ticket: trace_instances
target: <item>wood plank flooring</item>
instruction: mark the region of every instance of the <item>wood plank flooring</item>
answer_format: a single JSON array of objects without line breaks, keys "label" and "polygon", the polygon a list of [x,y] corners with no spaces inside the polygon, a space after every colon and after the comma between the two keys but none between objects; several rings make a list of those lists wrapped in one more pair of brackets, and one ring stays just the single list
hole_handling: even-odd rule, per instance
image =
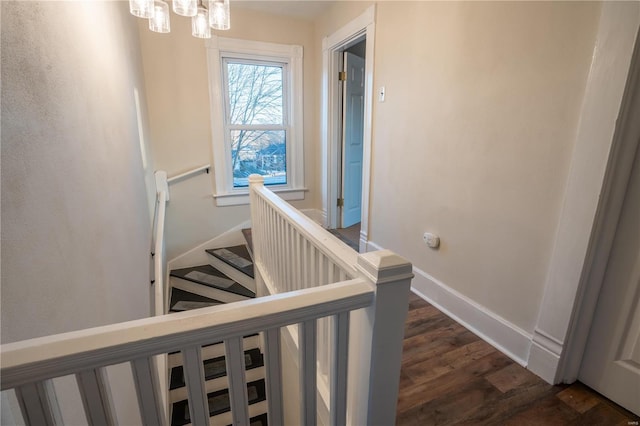
[{"label": "wood plank flooring", "polygon": [[398,425],[550,425],[638,425],[639,418],[615,404],[579,382],[569,385],[550,385],[513,361],[411,292],[408,317],[406,322],[397,416]]}]

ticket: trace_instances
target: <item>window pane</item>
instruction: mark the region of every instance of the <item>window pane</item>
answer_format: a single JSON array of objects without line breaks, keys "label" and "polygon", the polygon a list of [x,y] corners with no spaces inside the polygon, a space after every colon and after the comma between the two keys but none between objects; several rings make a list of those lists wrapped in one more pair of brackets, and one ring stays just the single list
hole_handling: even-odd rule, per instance
[{"label": "window pane", "polygon": [[256,173],[264,176],[266,185],[287,184],[286,165],[286,143],[285,130],[231,130],[232,150],[232,164],[234,187],[248,187],[248,178],[250,174]]},{"label": "window pane", "polygon": [[251,125],[272,124],[279,125],[283,124],[283,70],[282,66],[238,63],[227,63],[229,106],[229,123],[237,125]]}]

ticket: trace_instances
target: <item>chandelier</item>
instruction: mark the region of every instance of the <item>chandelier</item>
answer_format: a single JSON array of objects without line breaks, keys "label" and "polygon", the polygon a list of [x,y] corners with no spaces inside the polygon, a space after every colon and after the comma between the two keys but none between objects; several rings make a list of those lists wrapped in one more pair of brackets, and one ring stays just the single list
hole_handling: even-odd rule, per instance
[{"label": "chandelier", "polygon": [[[230,27],[230,21],[229,0],[208,0],[208,7],[204,8],[204,0],[199,4],[198,0],[172,0],[173,12],[180,16],[191,17],[192,21],[192,36],[199,38],[211,38],[211,29],[218,30],[228,30]],[[165,33],[170,32],[170,16],[168,3],[161,0],[129,0],[130,12],[135,16],[149,20],[149,29],[154,32]]]}]

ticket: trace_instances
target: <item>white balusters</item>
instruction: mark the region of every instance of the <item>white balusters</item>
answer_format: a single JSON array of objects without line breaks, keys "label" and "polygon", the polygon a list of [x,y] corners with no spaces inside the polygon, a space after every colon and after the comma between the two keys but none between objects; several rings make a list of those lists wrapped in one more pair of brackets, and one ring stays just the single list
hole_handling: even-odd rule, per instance
[{"label": "white balusters", "polygon": [[160,394],[160,384],[158,381],[157,370],[153,364],[153,358],[149,357],[143,357],[131,361],[131,365],[143,424],[148,425],[162,425],[166,424],[165,416],[162,402]]},{"label": "white balusters", "polygon": [[275,425],[284,425],[283,401],[282,378],[281,353],[281,335],[280,328],[273,328],[265,331],[264,335],[265,339],[264,356],[264,361],[266,368],[266,391],[268,406],[268,423]]},{"label": "white balusters", "polygon": [[209,410],[207,397],[205,389],[203,365],[200,346],[192,346],[182,350],[183,360],[183,370],[188,393],[190,420],[192,425],[205,425],[209,423]]},{"label": "white balusters", "polygon": [[26,424],[36,426],[42,425],[49,426],[62,425],[62,419],[52,382],[48,380],[45,381],[27,384],[16,388],[15,391],[21,410],[23,418]]},{"label": "white balusters", "polygon": [[298,345],[299,343],[300,369],[301,410],[301,423],[307,426],[314,426],[317,422],[317,406],[316,345],[316,320],[308,320],[298,325],[299,330]]},{"label": "white balusters", "polygon": [[333,321],[332,357],[333,372],[330,382],[330,424],[338,426],[345,425],[346,421],[347,388],[347,384],[349,333],[349,312],[345,312],[334,316]]},{"label": "white balusters", "polygon": [[81,372],[76,374],[76,379],[81,396],[88,422],[92,425],[102,426],[115,425],[117,422],[110,392],[109,384],[105,368],[98,368]]},{"label": "white balusters", "polygon": [[234,425],[249,425],[247,386],[245,374],[245,364],[242,337],[234,337],[224,341],[227,373],[229,388],[229,396],[232,415]]}]

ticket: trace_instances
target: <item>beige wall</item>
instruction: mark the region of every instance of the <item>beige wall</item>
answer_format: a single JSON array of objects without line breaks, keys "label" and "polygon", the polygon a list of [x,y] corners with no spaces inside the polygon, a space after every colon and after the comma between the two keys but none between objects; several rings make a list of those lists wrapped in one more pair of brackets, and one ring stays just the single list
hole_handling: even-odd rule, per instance
[{"label": "beige wall", "polygon": [[[203,164],[212,163],[212,152],[209,87],[205,41],[191,37],[190,20],[171,14],[172,31],[168,35],[149,32],[145,21],[140,20],[139,27],[152,137],[157,169],[166,170],[170,176]],[[237,9],[232,5],[232,30],[217,33],[217,36],[278,43],[303,45],[304,53],[304,125],[305,183],[309,191],[303,201],[292,203],[300,208],[316,207],[320,200],[316,175],[318,158],[316,117],[318,113],[316,100],[315,77],[316,70],[313,31],[313,24],[307,20],[274,16],[254,10]],[[196,246],[249,219],[249,206],[216,207],[213,195],[212,174],[184,181],[171,186],[171,199],[167,212],[167,251],[169,260]]]},{"label": "beige wall", "polygon": [[[471,3],[379,2],[376,22],[375,87],[386,86],[386,102],[374,105],[373,164],[370,239],[409,258],[418,267],[446,285],[525,330],[532,331],[536,321],[559,216],[586,80],[592,55],[600,8],[599,3]],[[439,251],[426,248],[421,237],[424,231],[436,232],[442,239]]]},{"label": "beige wall", "polygon": [[[144,317],[149,315],[149,257],[151,225],[147,193],[155,194],[154,188],[145,189],[144,165],[153,163],[147,146],[143,160],[139,128],[144,132],[144,103],[137,113],[134,91],[138,90],[144,102],[144,93],[137,28],[125,2],[2,2],[1,49],[2,74],[1,215],[2,272],[1,327],[3,343]],[[124,423],[136,422],[135,398],[127,391],[113,393]],[[67,424],[82,424],[83,415],[63,402]],[[70,396],[71,383],[59,397],[63,400]],[[117,386],[121,375],[116,373],[111,382]]]}]

